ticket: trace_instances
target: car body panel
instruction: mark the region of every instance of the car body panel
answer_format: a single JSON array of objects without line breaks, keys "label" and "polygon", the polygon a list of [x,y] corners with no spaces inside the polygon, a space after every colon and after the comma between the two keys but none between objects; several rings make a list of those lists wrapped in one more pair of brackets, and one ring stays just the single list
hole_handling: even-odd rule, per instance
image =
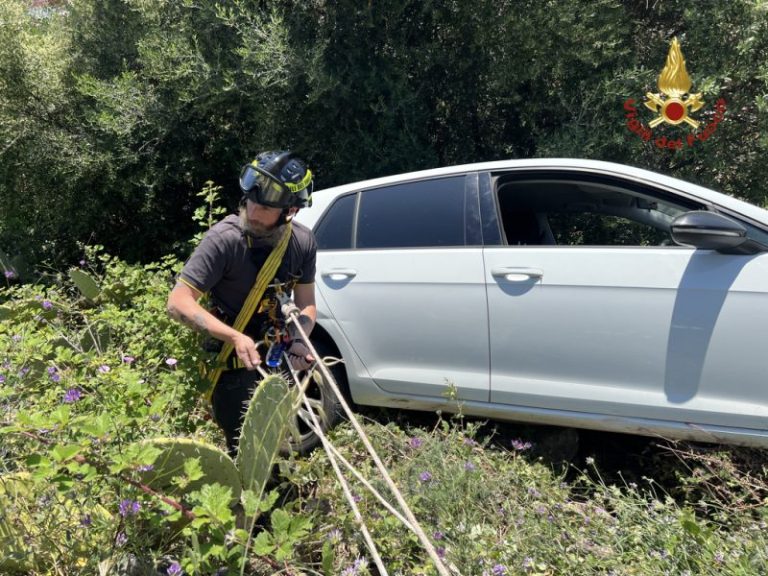
[{"label": "car body panel", "polygon": [[[376,384],[386,391],[410,394],[442,394],[451,382],[455,386],[460,398],[487,401],[489,394],[489,351],[486,294],[481,248],[438,248],[434,249],[327,251],[319,254],[316,285],[335,314],[336,322]],[[432,297],[436,290],[440,291],[441,299]],[[377,338],[374,334],[388,334],[388,338]]]}]

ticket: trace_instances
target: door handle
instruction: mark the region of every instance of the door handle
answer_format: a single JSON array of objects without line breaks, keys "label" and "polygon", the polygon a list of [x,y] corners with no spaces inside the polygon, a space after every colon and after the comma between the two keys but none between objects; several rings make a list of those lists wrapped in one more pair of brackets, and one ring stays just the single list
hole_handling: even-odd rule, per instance
[{"label": "door handle", "polygon": [[325,278],[329,278],[331,280],[337,281],[354,278],[357,274],[357,271],[353,269],[341,268],[334,269],[326,270],[321,272],[321,276]]},{"label": "door handle", "polygon": [[522,267],[502,267],[492,269],[491,272],[492,276],[496,278],[502,278],[508,281],[515,282],[523,282],[531,280],[539,280],[543,277],[543,273],[542,269]]}]

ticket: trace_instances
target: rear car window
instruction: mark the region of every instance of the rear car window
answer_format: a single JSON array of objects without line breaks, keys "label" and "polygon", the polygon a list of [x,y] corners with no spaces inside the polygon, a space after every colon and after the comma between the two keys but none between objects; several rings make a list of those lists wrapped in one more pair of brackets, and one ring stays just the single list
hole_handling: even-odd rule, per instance
[{"label": "rear car window", "polygon": [[319,250],[348,249],[352,247],[352,234],[356,194],[349,194],[336,199],[326,213],[314,231]]},{"label": "rear car window", "polygon": [[401,184],[363,191],[361,195],[358,222],[356,248],[436,247],[465,245],[465,226],[464,187],[465,177],[460,176]]}]

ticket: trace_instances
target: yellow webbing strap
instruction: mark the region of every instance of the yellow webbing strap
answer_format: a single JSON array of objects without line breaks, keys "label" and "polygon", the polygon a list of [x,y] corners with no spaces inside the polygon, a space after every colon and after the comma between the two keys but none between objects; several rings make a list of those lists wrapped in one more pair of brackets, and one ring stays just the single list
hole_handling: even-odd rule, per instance
[{"label": "yellow webbing strap", "polygon": [[[269,284],[276,274],[286,250],[291,236],[291,224],[289,221],[279,242],[272,251],[258,274],[255,282],[238,315],[233,325],[234,329],[241,332],[245,329]],[[207,374],[210,384],[204,395],[205,401],[210,401],[221,374],[226,364],[227,359],[234,349],[231,343],[225,342],[216,358],[214,366]]]}]

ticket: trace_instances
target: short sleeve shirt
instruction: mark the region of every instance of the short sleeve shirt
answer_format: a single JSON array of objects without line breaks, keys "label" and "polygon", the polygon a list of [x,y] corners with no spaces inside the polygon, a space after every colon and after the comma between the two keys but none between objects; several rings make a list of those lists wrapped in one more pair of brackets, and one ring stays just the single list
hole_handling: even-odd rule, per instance
[{"label": "short sleeve shirt", "polygon": [[[226,322],[232,325],[252,288],[261,269],[274,247],[246,235],[240,227],[239,216],[231,215],[212,227],[186,262],[180,274],[180,279],[201,292],[209,294],[212,303]],[[310,284],[314,282],[316,266],[316,243],[312,230],[294,220],[290,241],[276,275],[271,284],[278,284],[282,290],[290,293],[296,284]],[[276,303],[275,288],[271,287],[266,291],[246,331],[253,336],[261,337],[274,317],[270,315],[270,306],[273,314]]]}]

